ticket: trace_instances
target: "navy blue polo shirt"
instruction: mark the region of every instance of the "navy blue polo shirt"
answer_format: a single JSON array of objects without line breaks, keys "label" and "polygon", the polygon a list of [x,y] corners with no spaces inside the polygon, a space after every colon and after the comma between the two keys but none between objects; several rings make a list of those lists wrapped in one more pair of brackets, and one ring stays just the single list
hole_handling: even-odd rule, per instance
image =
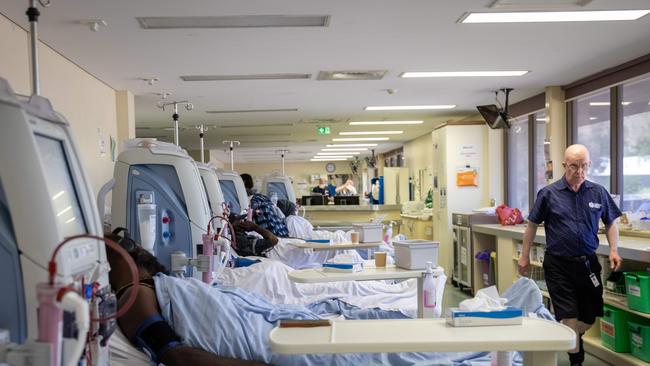
[{"label": "navy blue polo shirt", "polygon": [[597,236],[599,220],[609,225],[622,214],[605,188],[597,183],[585,181],[576,193],[571,189],[565,177],[545,187],[539,191],[536,200],[528,218],[530,222],[537,224],[544,222],[546,237],[546,252],[557,256],[578,256],[594,254],[599,245],[599,241]]}]

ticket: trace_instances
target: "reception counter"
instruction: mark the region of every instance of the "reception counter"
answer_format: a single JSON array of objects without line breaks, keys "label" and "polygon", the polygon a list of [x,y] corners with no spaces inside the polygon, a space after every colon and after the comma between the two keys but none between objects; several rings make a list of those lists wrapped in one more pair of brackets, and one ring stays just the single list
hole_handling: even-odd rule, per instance
[{"label": "reception counter", "polygon": [[400,222],[400,215],[401,205],[321,205],[319,206],[303,206],[305,210],[305,217],[315,226],[335,226],[350,225],[356,223],[365,223],[382,216],[385,216],[383,222],[392,221]]}]

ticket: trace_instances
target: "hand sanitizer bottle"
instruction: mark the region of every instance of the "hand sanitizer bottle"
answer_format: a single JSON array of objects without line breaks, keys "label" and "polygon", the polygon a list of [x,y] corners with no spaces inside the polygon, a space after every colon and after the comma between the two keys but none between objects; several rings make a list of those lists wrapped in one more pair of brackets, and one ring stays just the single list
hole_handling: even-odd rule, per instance
[{"label": "hand sanitizer bottle", "polygon": [[433,272],[433,262],[427,262],[427,268],[424,274],[423,287],[423,308],[424,312],[423,317],[426,318],[433,318],[437,300],[436,302],[437,297],[435,285],[435,280]]}]

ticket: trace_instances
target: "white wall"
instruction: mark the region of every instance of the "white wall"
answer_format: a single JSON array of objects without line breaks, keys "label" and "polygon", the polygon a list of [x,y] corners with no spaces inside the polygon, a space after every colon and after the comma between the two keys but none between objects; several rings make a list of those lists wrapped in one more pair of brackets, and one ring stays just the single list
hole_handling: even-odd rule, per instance
[{"label": "white wall", "polygon": [[[115,90],[77,66],[54,50],[41,43],[39,46],[41,87],[41,94],[52,102],[53,107],[67,118],[71,125],[73,135],[80,152],[81,161],[95,192],[112,177],[113,169],[110,153],[110,137],[117,139],[117,107]],[[31,91],[28,38],[28,33],[0,14],[0,49],[4,50],[0,59],[0,77],[7,79],[17,93],[30,95]],[[106,144],[106,154],[100,154],[100,139],[104,139]],[[122,145],[117,140],[118,146]]]}]

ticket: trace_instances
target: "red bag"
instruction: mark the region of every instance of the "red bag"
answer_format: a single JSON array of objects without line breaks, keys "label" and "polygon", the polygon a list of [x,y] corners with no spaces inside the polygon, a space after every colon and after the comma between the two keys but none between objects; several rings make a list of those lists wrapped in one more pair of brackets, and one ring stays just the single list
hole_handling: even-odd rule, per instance
[{"label": "red bag", "polygon": [[523,217],[520,210],[517,208],[511,208],[504,204],[502,204],[496,208],[496,212],[500,225],[514,225],[519,224],[523,222]]}]

